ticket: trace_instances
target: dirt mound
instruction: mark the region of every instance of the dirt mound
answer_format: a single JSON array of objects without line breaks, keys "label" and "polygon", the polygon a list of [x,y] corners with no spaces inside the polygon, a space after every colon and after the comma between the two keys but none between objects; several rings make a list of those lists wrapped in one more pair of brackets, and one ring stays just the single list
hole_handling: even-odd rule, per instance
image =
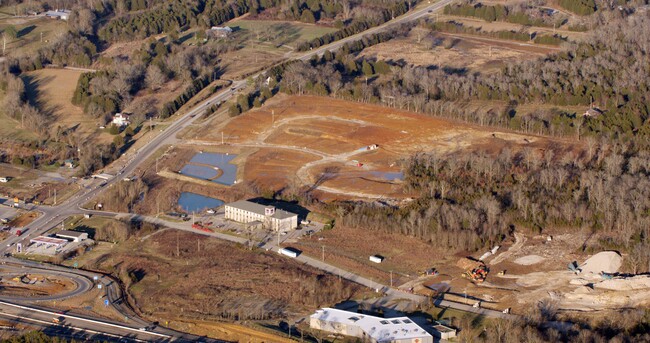
[{"label": "dirt mound", "polygon": [[622,291],[645,289],[650,289],[650,276],[644,275],[639,275],[634,277],[624,278],[616,278],[607,280],[594,284],[594,288]]},{"label": "dirt mound", "polygon": [[545,258],[537,255],[529,255],[527,256],[521,257],[515,260],[514,263],[521,265],[531,265],[539,263],[545,260]]},{"label": "dirt mound", "polygon": [[584,262],[580,268],[583,273],[599,273],[603,272],[608,273],[614,273],[618,272],[619,268],[621,267],[622,259],[620,254],[614,251],[605,251],[596,254],[591,257]]}]

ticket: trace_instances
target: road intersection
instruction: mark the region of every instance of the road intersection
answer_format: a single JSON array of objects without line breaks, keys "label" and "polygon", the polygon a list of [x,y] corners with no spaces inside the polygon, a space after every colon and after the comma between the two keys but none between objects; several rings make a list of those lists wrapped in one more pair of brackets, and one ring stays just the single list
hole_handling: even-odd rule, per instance
[{"label": "road intersection", "polygon": [[[43,234],[71,215],[86,213],[101,215],[127,215],[139,220],[152,222],[168,227],[240,243],[244,238],[218,233],[210,233],[193,229],[188,225],[163,220],[158,218],[133,214],[115,214],[85,210],[82,207],[109,187],[122,180],[124,176],[133,175],[139,166],[163,146],[174,143],[177,134],[200,118],[210,106],[227,101],[247,85],[245,80],[234,81],[228,89],[209,98],[183,114],[179,114],[169,126],[137,150],[124,156],[113,165],[124,163],[115,176],[105,181],[95,181],[72,196],[63,203],[56,206],[39,206],[35,209],[43,214],[33,221],[23,235],[9,237],[0,248],[0,256],[4,256],[15,244]],[[138,327],[75,315],[70,315],[64,318],[70,323],[69,330],[86,330],[106,335],[110,337],[122,337],[136,341],[164,341],[168,340],[218,342],[217,341],[178,332],[157,326],[150,331],[144,330],[153,326],[137,316],[124,299],[122,290],[117,281],[107,276],[103,276],[108,297],[112,306],[126,317],[129,323],[137,324]],[[334,51],[342,47],[346,43],[361,39],[364,35],[380,32],[394,25],[419,19],[441,9],[455,0],[442,0],[435,3],[411,11],[382,25],[307,52],[294,59],[306,61],[316,55],[321,55],[327,50]],[[395,289],[341,269],[305,255],[299,255],[296,260],[327,272],[371,288],[387,297],[420,302],[426,299],[420,296]],[[71,278],[78,286],[75,291],[60,296],[70,297],[85,292],[94,285],[92,280],[96,273],[40,264],[28,261],[4,258],[4,262],[12,268],[20,268],[26,272],[31,270],[61,275]],[[39,300],[31,298],[13,298],[0,296],[0,316],[8,317],[15,316],[41,322],[52,322],[52,311],[21,304]],[[475,312],[494,317],[505,318],[510,316],[496,311],[477,309],[467,305],[440,300],[436,305]],[[261,244],[260,248],[268,250],[277,250],[278,246],[271,240]]]}]

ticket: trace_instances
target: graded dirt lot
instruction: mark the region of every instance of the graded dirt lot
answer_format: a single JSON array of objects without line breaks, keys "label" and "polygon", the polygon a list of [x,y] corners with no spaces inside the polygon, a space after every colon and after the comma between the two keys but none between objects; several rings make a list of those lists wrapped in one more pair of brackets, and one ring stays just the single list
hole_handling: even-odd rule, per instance
[{"label": "graded dirt lot", "polygon": [[5,271],[0,268],[0,274],[2,279],[0,283],[2,295],[21,296],[39,296],[54,295],[73,290],[77,286],[68,279],[50,276],[46,276],[37,274],[22,274],[11,271]]},{"label": "graded dirt lot", "polygon": [[400,164],[404,159],[419,151],[436,151],[449,154],[459,149],[498,149],[505,146],[515,150],[528,146],[542,148],[551,141],[547,138],[505,131],[438,118],[430,117],[391,108],[321,97],[278,95],[261,108],[250,111],[231,120],[211,124],[192,134],[192,139],[186,143],[200,146],[221,145],[222,133],[224,138],[222,149],[251,149],[255,151],[243,162],[244,182],[253,179],[264,188],[278,187],[283,180],[286,186],[297,179],[298,183],[319,191],[346,198],[404,198],[410,195],[404,193],[401,183]]}]

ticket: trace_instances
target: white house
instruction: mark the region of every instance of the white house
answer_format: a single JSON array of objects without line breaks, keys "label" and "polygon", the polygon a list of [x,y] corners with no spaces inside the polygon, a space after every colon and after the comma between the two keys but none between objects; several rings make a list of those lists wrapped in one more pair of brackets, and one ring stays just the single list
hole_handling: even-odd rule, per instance
[{"label": "white house", "polygon": [[324,308],[311,315],[309,323],[311,328],[338,334],[360,338],[363,342],[382,343],[433,343],[433,336],[427,332],[407,317],[384,318],[360,314],[353,312],[329,308]]},{"label": "white house", "polygon": [[227,38],[233,31],[233,29],[227,26],[223,27],[212,26],[208,32],[207,31],[208,36],[219,38]]},{"label": "white house", "polygon": [[261,223],[266,227],[276,231],[287,231],[297,228],[298,224],[298,215],[282,210],[277,210],[272,206],[266,206],[248,201],[243,200],[225,205],[225,219],[229,219],[238,222],[246,224],[256,222]]},{"label": "white house", "polygon": [[0,177],[0,182],[5,183],[9,182],[11,178],[9,177]]},{"label": "white house", "polygon": [[130,115],[126,113],[116,113],[113,118],[111,123],[119,127],[126,126],[130,124],[130,120],[129,119]]}]

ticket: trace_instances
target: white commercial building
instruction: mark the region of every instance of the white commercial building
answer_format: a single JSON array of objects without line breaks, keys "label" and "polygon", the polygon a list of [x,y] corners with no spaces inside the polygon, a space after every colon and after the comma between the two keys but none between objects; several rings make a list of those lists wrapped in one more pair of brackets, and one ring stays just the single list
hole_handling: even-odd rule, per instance
[{"label": "white commercial building", "polygon": [[243,200],[225,205],[225,219],[229,219],[238,222],[247,224],[250,223],[261,222],[264,227],[277,231],[285,231],[297,228],[298,224],[298,215],[282,210],[277,210],[272,206],[266,206],[248,201]]},{"label": "white commercial building", "polygon": [[46,245],[46,247],[53,247],[57,248],[57,249],[62,247],[68,243],[68,241],[64,239],[55,238],[53,237],[39,236],[34,238],[30,239],[30,243],[40,245]]},{"label": "white commercial building", "polygon": [[383,318],[330,308],[322,308],[310,316],[310,327],[316,329],[343,335],[357,337],[364,341],[375,343],[433,343],[433,336],[427,332],[407,317],[387,318]]},{"label": "white commercial building", "polygon": [[55,235],[58,237],[67,239],[71,239],[75,242],[80,242],[85,240],[88,239],[88,234],[84,232],[75,231],[67,230],[61,230]]}]

